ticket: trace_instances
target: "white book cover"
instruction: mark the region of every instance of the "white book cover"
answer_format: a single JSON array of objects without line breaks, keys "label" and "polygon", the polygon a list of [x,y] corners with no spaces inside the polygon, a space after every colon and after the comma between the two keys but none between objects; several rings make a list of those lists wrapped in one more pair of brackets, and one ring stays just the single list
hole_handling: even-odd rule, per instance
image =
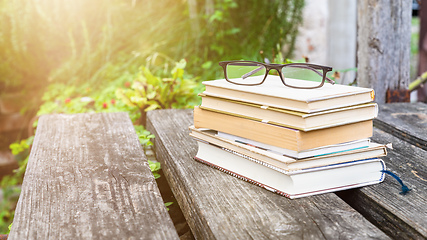
[{"label": "white book cover", "polygon": [[368,147],[354,150],[319,156],[301,159],[297,159],[272,152],[248,145],[239,143],[234,141],[216,136],[216,131],[205,129],[197,129],[190,125],[190,136],[194,137],[197,140],[204,141],[232,151],[261,161],[290,172],[309,168],[325,166],[340,163],[360,160],[362,159],[383,157],[387,155],[386,146],[379,144],[370,142]]},{"label": "white book cover", "polygon": [[384,179],[385,164],[382,160],[375,158],[337,164],[291,172],[287,172],[258,160],[241,154],[236,154],[232,151],[203,141],[197,141],[199,146],[197,154],[194,159],[236,177],[281,195],[291,198],[297,198],[324,193],[331,192],[374,184],[382,182]]}]

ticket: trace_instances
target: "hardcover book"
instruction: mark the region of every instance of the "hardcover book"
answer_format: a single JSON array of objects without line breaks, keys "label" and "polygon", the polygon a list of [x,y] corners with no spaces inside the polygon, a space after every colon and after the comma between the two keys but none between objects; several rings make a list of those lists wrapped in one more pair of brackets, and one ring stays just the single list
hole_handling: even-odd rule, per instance
[{"label": "hardcover book", "polygon": [[194,137],[196,140],[203,141],[234,152],[234,153],[244,155],[282,169],[285,171],[294,171],[309,168],[324,166],[328,165],[354,161],[370,158],[376,158],[386,156],[387,153],[385,145],[374,143],[369,143],[368,147],[338,152],[336,153],[300,159],[290,157],[279,154],[249,145],[244,144],[220,137],[216,135],[216,131],[198,129],[190,125],[190,136]]},{"label": "hardcover book", "polygon": [[373,132],[373,125],[372,120],[363,121],[329,128],[316,130],[305,132],[300,130],[284,127],[250,119],[201,109],[198,107],[194,107],[194,126],[197,128],[206,128],[211,129],[241,137],[254,140],[274,146],[288,149],[292,151],[299,152],[324,146],[337,144],[371,137]]},{"label": "hardcover book", "polygon": [[295,151],[284,148],[282,148],[245,138],[240,137],[222,132],[218,132],[217,136],[225,139],[255,147],[278,154],[287,156],[298,159],[302,159],[304,158],[322,156],[337,153],[365,148],[369,147],[370,143],[370,139],[361,139],[349,142],[346,142],[332,145],[328,145],[316,148],[304,150],[305,151]]},{"label": "hardcover book", "polygon": [[202,98],[202,103],[200,108],[221,113],[250,119],[305,131],[309,131],[353,123],[362,121],[371,120],[377,116],[378,112],[378,108],[376,103],[368,103],[339,108],[313,113],[305,113],[287,110],[280,108],[271,107],[267,106],[223,98],[215,97],[209,95],[201,94]]},{"label": "hardcover book", "polygon": [[197,155],[193,158],[212,167],[276,193],[291,198],[296,198],[359,187],[375,184],[383,181],[384,177],[385,164],[382,160],[375,158],[330,165],[319,167],[305,169],[290,172],[244,155],[239,154],[235,154],[231,151],[203,141],[197,141],[199,148]]},{"label": "hardcover book", "polygon": [[[245,86],[233,84],[228,82],[224,79],[208,81],[202,82],[206,87],[204,94],[214,96],[231,99],[231,100],[242,101],[259,105],[286,109],[299,112],[310,113],[345,107],[355,105],[371,102],[374,100],[374,93],[373,89],[336,84],[326,84],[320,88],[316,89],[297,89],[288,87],[283,85],[279,76],[269,75],[263,84],[255,86]],[[294,79],[287,79],[287,81],[301,81]]]}]

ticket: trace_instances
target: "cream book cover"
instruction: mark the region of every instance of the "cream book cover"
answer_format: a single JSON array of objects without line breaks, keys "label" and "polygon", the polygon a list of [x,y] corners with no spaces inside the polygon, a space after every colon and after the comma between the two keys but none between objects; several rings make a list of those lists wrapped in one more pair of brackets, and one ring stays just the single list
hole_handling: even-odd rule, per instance
[{"label": "cream book cover", "polygon": [[[223,79],[202,82],[206,86],[206,90],[202,93],[209,95],[214,96],[263,105],[272,107],[281,108],[308,113],[322,111],[371,102],[374,100],[374,93],[373,89],[337,84],[324,84],[324,87],[313,89],[298,89],[284,86],[279,76],[269,75],[263,84],[254,86],[243,86],[230,83]],[[302,81],[294,79],[286,79],[289,81]]]},{"label": "cream book cover", "polygon": [[200,94],[202,97],[202,103],[199,108],[245,118],[297,129],[304,131],[309,131],[343,125],[373,119],[378,116],[378,107],[376,103],[368,103],[327,110],[319,112],[309,113],[299,112],[262,105],[239,101],[232,100],[224,98],[209,96],[211,95]]}]

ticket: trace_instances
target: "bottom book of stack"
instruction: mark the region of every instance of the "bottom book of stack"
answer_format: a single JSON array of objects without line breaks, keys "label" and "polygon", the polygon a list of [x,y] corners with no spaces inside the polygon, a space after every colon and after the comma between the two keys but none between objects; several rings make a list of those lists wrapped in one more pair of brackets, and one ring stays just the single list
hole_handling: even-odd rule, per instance
[{"label": "bottom book of stack", "polygon": [[194,159],[236,177],[291,199],[370,185],[382,182],[384,178],[385,163],[379,157],[386,155],[386,150],[384,145],[372,143],[367,148],[303,159],[296,159],[280,155],[250,146],[219,137],[211,130],[202,130],[190,126],[191,135],[198,142],[198,151]]}]

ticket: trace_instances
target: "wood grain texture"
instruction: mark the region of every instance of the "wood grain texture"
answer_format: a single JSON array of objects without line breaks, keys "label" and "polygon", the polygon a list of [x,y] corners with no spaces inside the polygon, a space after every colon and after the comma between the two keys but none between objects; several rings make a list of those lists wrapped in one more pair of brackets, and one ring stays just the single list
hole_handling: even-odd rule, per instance
[{"label": "wood grain texture", "polygon": [[376,94],[376,102],[381,103],[386,103],[386,91],[389,89],[406,89],[410,80],[410,48],[412,0],[358,0],[357,5],[358,14],[357,17],[358,26],[357,39],[358,48],[357,53],[357,78],[358,86],[373,88]]},{"label": "wood grain texture", "polygon": [[198,239],[388,239],[388,236],[379,230],[334,194],[327,194],[293,200],[278,195],[192,160],[197,151],[197,143],[190,138],[188,128],[193,122],[192,110],[156,110],[148,113],[147,127],[155,136],[155,147],[157,159],[162,162],[162,168],[175,196],[194,235]]},{"label": "wood grain texture", "polygon": [[374,126],[410,143],[426,150],[427,150],[427,104],[419,102],[415,103],[401,103],[383,104],[379,105],[379,112],[378,116],[374,121]]},{"label": "wood grain texture", "polygon": [[100,114],[46,115],[40,118],[28,164],[9,240],[33,239],[179,239],[165,207],[143,151],[128,115],[124,113],[98,113]]},{"label": "wood grain texture", "polygon": [[385,181],[381,184],[366,188],[344,191],[340,195],[343,199],[382,229],[385,232],[397,239],[427,239],[427,160],[426,162],[427,151],[410,144],[383,131],[378,129],[374,129],[374,133],[373,140],[380,143],[393,143],[393,149],[389,151],[387,157],[381,158],[386,162],[387,169],[398,175],[407,186],[412,189],[408,194],[404,195],[399,194],[401,190],[399,183],[390,176],[386,176]]}]

